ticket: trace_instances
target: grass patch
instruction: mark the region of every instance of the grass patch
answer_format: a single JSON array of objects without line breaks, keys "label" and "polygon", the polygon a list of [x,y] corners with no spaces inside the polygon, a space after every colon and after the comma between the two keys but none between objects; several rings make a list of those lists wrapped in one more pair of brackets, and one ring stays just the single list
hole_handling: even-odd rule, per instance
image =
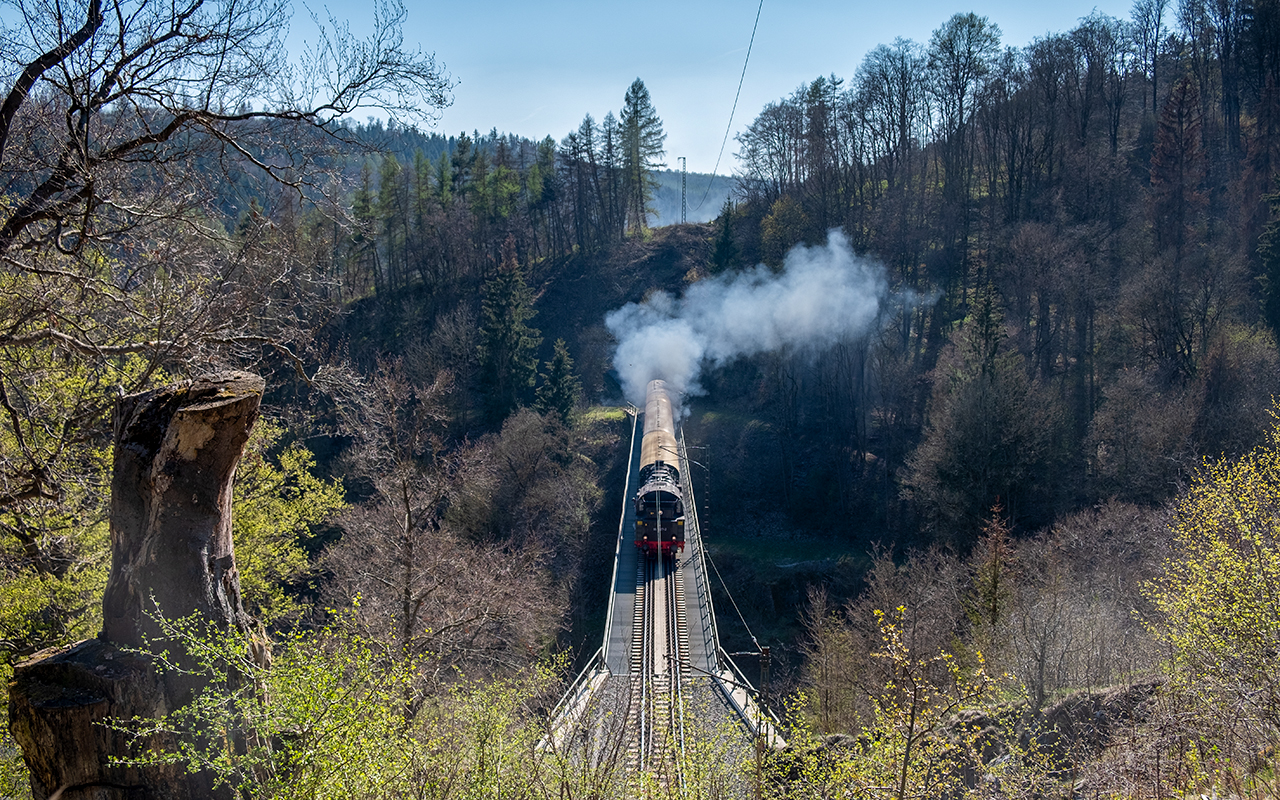
[{"label": "grass patch", "polygon": [[722,540],[707,543],[708,549],[715,555],[721,554],[732,555],[762,567],[786,569],[798,565],[829,560],[833,566],[838,562],[847,561],[862,569],[869,568],[871,560],[866,552],[833,541],[818,539],[753,539]]},{"label": "grass patch", "polygon": [[590,424],[600,422],[617,422],[625,420],[628,416],[626,412],[623,408],[614,406],[591,406],[581,414],[581,421],[585,424]]}]

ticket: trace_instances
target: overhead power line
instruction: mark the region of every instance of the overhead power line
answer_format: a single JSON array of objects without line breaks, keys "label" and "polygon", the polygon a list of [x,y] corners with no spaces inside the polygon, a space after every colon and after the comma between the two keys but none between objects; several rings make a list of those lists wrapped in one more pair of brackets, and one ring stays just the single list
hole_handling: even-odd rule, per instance
[{"label": "overhead power line", "polygon": [[728,124],[712,175],[712,179],[708,183],[703,196],[694,210],[700,209],[709,194],[710,189],[718,172],[718,167],[723,155],[727,140],[732,128],[732,124],[739,99],[751,53],[764,1],[760,0],[757,11],[749,44],[732,108]]}]

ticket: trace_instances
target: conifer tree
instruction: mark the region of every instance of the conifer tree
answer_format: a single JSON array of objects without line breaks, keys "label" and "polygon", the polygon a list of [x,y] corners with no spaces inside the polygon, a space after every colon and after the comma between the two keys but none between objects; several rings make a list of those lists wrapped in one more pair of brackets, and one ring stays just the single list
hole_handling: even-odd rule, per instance
[{"label": "conifer tree", "polygon": [[566,342],[562,338],[555,341],[552,360],[545,363],[546,371],[542,378],[542,383],[537,392],[537,409],[543,413],[554,413],[567,425],[580,398],[582,390],[581,383],[575,375],[573,361],[568,352]]},{"label": "conifer tree", "polygon": [[1271,194],[1267,198],[1271,208],[1272,220],[1267,223],[1259,239],[1258,251],[1262,269],[1258,279],[1261,289],[1261,303],[1264,320],[1280,342],[1280,194]]},{"label": "conifer tree", "polygon": [[716,273],[722,272],[734,264],[739,256],[733,237],[732,218],[735,211],[731,196],[725,200],[720,219],[720,229],[716,241],[712,257],[712,271]]},{"label": "conifer tree", "polygon": [[451,201],[453,181],[452,163],[448,152],[442,152],[436,164],[435,171],[435,179],[441,205],[447,207]]},{"label": "conifer tree", "polygon": [[486,411],[491,422],[499,423],[522,404],[528,402],[537,377],[536,351],[541,342],[540,332],[527,324],[537,313],[532,307],[532,298],[517,260],[514,236],[509,235],[503,245],[501,263],[495,275],[483,286],[482,315],[479,350],[480,378]]},{"label": "conifer tree", "polygon": [[380,224],[384,271],[388,287],[393,290],[398,288],[404,283],[404,257],[405,237],[403,228],[407,220],[407,210],[404,203],[402,177],[402,166],[394,154],[388,154],[382,159],[379,169],[379,184],[375,212]]},{"label": "conifer tree", "polygon": [[369,163],[365,161],[361,168],[361,178],[352,200],[352,214],[355,224],[349,243],[348,289],[358,296],[366,290],[371,281],[376,289],[380,288],[379,268],[377,263],[375,198],[372,188],[372,175]]},{"label": "conifer tree", "polygon": [[997,499],[982,530],[982,534],[973,555],[973,585],[965,601],[966,610],[984,649],[993,649],[1001,626],[1006,620],[1013,597],[1013,587],[1015,580],[1015,553],[1011,543],[1012,530],[1009,520],[1005,517],[1002,503]]},{"label": "conifer tree", "polygon": [[601,212],[609,240],[621,239],[626,230],[626,196],[623,184],[622,153],[623,138],[621,127],[613,112],[608,112],[602,121],[600,129],[600,163],[603,181],[601,192]]},{"label": "conifer tree", "polygon": [[1192,238],[1200,214],[1208,200],[1201,187],[1206,172],[1206,158],[1202,147],[1200,103],[1195,84],[1185,75],[1174,86],[1160,116],[1151,163],[1151,214],[1157,246],[1162,249],[1173,248],[1175,258],[1180,258],[1186,246]]},{"label": "conifer tree", "polygon": [[656,183],[650,174],[654,169],[666,166],[660,160],[665,153],[664,146],[666,135],[662,128],[662,123],[651,103],[650,95],[642,80],[637,77],[626,93],[620,121],[623,149],[622,155],[628,224],[631,231],[642,231],[647,225],[646,216]]}]

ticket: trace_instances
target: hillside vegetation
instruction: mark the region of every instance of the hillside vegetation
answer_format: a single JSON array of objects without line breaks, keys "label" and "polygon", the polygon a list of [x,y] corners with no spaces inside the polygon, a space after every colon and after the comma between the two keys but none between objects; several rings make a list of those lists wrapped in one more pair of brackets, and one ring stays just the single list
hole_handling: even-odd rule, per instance
[{"label": "hillside vegetation", "polygon": [[[830,311],[836,333],[698,356],[683,408],[728,650],[771,644],[777,661],[768,699],[785,717],[793,748],[768,760],[704,771],[690,794],[723,792],[745,768],[777,796],[1107,795],[1274,794],[1276,740],[1276,395],[1280,390],[1280,16],[1263,3],[1138,0],[1128,21],[1093,13],[1074,29],[1010,47],[994,20],[963,12],[943,21],[926,44],[899,39],[871,50],[851,77],[821,76],[765,107],[739,137],[733,189],[713,221],[675,225],[662,164],[661,102],[639,81],[619,89],[620,108],[557,138],[420,133],[452,88],[434,61],[390,35],[358,45],[338,29],[329,56],[311,61],[307,103],[281,80],[279,4],[244,16],[192,2],[185,11],[107,14],[95,0],[58,13],[21,0],[3,52],[7,98],[0,119],[0,674],[42,650],[96,635],[110,555],[111,410],[119,396],[233,366],[267,377],[265,410],[235,481],[236,545],[245,603],[280,656],[248,682],[265,692],[217,694],[168,721],[191,769],[211,769],[247,797],[621,795],[617,761],[589,770],[538,749],[545,712],[601,634],[626,463],[628,366],[615,360],[617,309],[677,317],[686,299],[740,287],[775,287],[828,262],[860,276],[865,302]],[[206,653],[210,675],[225,674],[239,646],[168,621],[172,645]],[[19,752],[2,736],[0,795],[29,797]],[[398,33],[398,5],[377,3],[384,31]],[[352,124],[350,115],[372,104],[391,121]],[[274,744],[249,753],[227,744],[241,735]],[[758,305],[743,331],[766,328]]]}]

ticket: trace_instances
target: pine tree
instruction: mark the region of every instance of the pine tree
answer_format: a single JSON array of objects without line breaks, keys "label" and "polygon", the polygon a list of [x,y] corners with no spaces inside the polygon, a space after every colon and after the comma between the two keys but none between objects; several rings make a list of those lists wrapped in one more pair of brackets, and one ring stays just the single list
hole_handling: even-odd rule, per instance
[{"label": "pine tree", "polygon": [[600,131],[600,165],[604,183],[600,192],[601,212],[607,234],[607,240],[612,241],[620,239],[624,235],[626,226],[626,196],[623,184],[622,153],[622,130],[613,112],[608,112],[602,121]]},{"label": "pine tree", "polygon": [[502,259],[496,274],[485,283],[483,291],[479,354],[481,387],[489,420],[497,425],[521,404],[528,402],[537,377],[536,351],[541,342],[540,332],[527,324],[537,313],[532,307],[532,296],[525,282],[517,260],[514,236],[508,235],[502,249]]},{"label": "pine tree", "polygon": [[665,152],[664,145],[666,136],[661,121],[652,105],[649,93],[642,80],[637,77],[626,93],[620,121],[623,149],[622,154],[628,225],[633,232],[646,228],[649,205],[656,182],[650,173],[655,169],[667,166],[660,161]]},{"label": "pine tree", "polygon": [[542,384],[537,391],[537,409],[543,413],[554,413],[567,425],[581,396],[582,388],[580,382],[574,373],[574,365],[563,339],[556,339],[552,360],[545,363],[546,371],[542,378]]},{"label": "pine tree", "polygon": [[442,151],[436,164],[435,171],[435,180],[439,195],[440,204],[445,207],[449,205],[452,195],[453,180],[452,175],[452,163],[448,153]]}]

